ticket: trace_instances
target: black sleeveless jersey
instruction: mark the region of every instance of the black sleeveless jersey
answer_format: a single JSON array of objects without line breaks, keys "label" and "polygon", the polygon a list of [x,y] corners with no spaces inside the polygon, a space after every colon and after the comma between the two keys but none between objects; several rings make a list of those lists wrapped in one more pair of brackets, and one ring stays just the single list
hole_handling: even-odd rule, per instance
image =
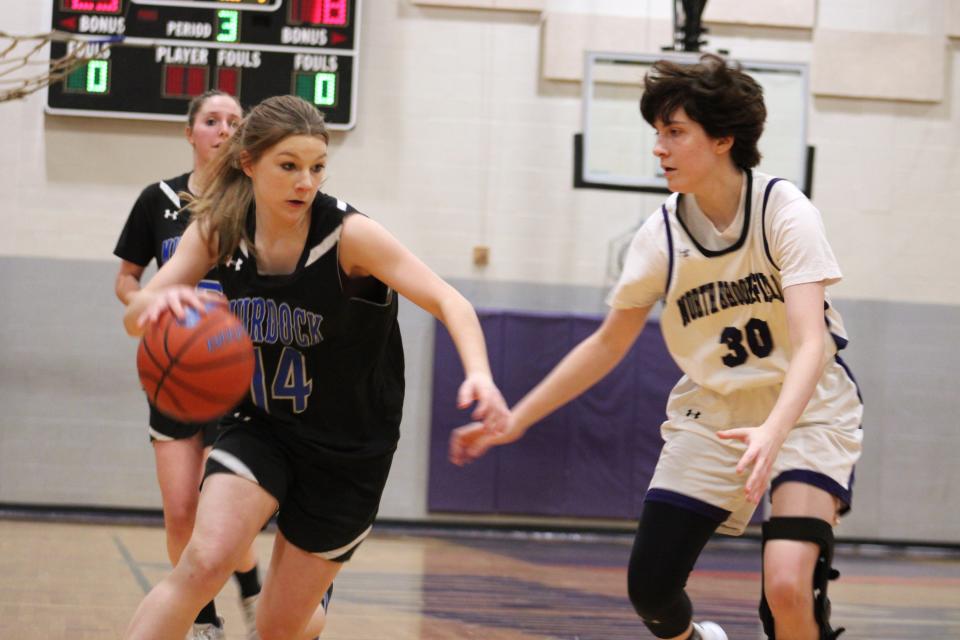
[{"label": "black sleeveless jersey", "polygon": [[[348,279],[339,266],[339,243],[344,217],[357,211],[336,198],[320,193],[314,200],[307,241],[293,274],[279,276],[259,275],[254,254],[242,242],[229,261],[219,266],[219,277],[233,312],[239,317],[253,340],[257,362],[250,392],[239,407],[238,419],[250,418],[273,426],[281,436],[300,436],[295,440],[329,453],[347,456],[368,456],[394,451],[398,440],[404,392],[404,361],[397,317],[397,294],[375,278]],[[255,218],[252,209],[248,215],[250,237],[255,237]]]},{"label": "black sleeveless jersey", "polygon": [[[152,184],[144,189],[133,206],[114,250],[115,256],[145,268],[152,260],[156,260],[158,268],[162,267],[174,253],[189,222],[190,217],[188,210],[181,210],[182,204],[178,193],[189,192],[188,183],[190,172]],[[219,290],[213,271],[198,285],[203,288]]]}]

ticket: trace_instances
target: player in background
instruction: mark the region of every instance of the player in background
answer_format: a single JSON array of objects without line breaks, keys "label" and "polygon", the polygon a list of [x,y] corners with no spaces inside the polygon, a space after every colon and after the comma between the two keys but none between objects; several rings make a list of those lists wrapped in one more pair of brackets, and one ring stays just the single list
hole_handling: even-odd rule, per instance
[{"label": "player in background", "polygon": [[759,613],[767,636],[779,640],[833,639],[841,632],[831,629],[827,582],[832,577],[833,523],[850,505],[853,468],[860,454],[862,406],[855,383],[837,353],[847,342],[841,321],[825,290],[842,278],[817,210],[794,185],[753,170],[761,158],[757,146],[766,115],[761,87],[750,76],[711,54],[692,65],[657,62],[646,78],[640,111],[657,132],[654,150],[673,194],[636,232],[621,276],[609,299],[611,310],[598,330],[572,350],[543,381],[513,407],[506,433],[495,436],[478,425],[462,426],[451,435],[450,456],[455,464],[467,464],[491,447],[518,440],[530,426],[600,381],[628,353],[657,299],[664,303],[660,324],[669,350],[684,374],[669,396],[662,433],[665,443],[644,502],[628,570],[628,592],[634,608],[655,637],[674,640],[726,640],[726,633],[714,622],[695,623],[685,585],[696,560],[713,531],[740,535],[767,489],[771,488],[772,513],[763,527],[763,593]]},{"label": "player in background", "polygon": [[[190,172],[146,186],[133,206],[114,251],[121,261],[115,284],[116,296],[126,305],[141,288],[141,280],[145,269],[153,259],[160,268],[171,258],[189,221],[190,213],[183,206],[179,193],[202,194],[210,166],[221,145],[235,131],[243,116],[242,107],[235,98],[215,89],[196,97],[188,104],[186,138],[193,150],[193,166]],[[152,405],[149,410],[149,431],[155,454],[157,477],[161,492],[168,555],[172,565],[176,565],[193,529],[205,456],[217,435],[217,421],[197,425],[180,423],[160,413]],[[249,638],[255,638],[255,603],[261,588],[257,568],[257,560],[252,547],[238,565],[235,576],[239,586]],[[198,613],[193,629],[194,639],[203,640],[223,637],[222,624],[212,600]],[[219,291],[219,285],[212,274],[201,282],[201,286]]]},{"label": "player in background", "polygon": [[508,410],[492,380],[483,335],[474,308],[382,227],[341,200],[318,192],[326,171],[328,134],[319,110],[293,95],[266,99],[251,111],[215,162],[201,196],[190,205],[196,218],[185,232],[176,254],[128,305],[124,319],[128,332],[137,336],[167,308],[181,316],[186,305],[203,310],[196,284],[215,265],[226,297],[253,339],[257,365],[250,393],[217,440],[209,457],[193,534],[175,570],[147,595],[131,622],[126,638],[173,639],[184,634],[194,614],[219,590],[264,523],[277,512],[278,532],[257,611],[257,625],[263,640],[316,637],[326,623],[321,598],[341,568],[371,531],[398,439],[404,392],[404,363],[397,316],[399,293],[444,322],[458,349],[466,376],[456,399],[461,408],[476,403],[473,415],[491,430],[501,429]]}]

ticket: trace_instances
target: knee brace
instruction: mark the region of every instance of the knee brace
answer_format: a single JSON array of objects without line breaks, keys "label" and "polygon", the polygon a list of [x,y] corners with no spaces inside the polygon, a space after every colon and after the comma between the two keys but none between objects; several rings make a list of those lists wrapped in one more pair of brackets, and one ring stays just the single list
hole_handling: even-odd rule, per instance
[{"label": "knee brace", "polygon": [[[782,539],[804,541],[817,544],[820,551],[812,580],[815,619],[818,625],[821,640],[835,640],[843,631],[843,627],[833,631],[830,625],[831,606],[827,594],[828,582],[839,577],[839,572],[831,567],[834,547],[834,535],[830,524],[818,518],[800,517],[773,517],[763,525],[763,547],[769,540]],[[762,591],[759,611],[764,631],[770,640],[775,640],[775,630],[773,614]]]}]

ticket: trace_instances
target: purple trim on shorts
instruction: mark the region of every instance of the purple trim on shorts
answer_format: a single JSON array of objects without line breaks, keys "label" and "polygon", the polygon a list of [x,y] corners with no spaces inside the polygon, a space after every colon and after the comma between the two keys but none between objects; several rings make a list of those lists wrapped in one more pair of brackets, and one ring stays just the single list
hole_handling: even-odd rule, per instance
[{"label": "purple trim on shorts", "polygon": [[682,508],[697,513],[713,520],[719,524],[723,522],[730,516],[731,512],[722,508],[715,506],[695,498],[669,490],[653,488],[648,490],[644,499],[646,501],[661,502]]},{"label": "purple trim on shorts", "polygon": [[822,489],[840,500],[842,504],[839,513],[844,514],[851,510],[852,498],[852,489],[853,471],[851,477],[850,489],[845,488],[827,475],[814,471],[797,469],[785,471],[775,478],[771,484],[771,493],[784,482],[798,482],[806,484]]}]

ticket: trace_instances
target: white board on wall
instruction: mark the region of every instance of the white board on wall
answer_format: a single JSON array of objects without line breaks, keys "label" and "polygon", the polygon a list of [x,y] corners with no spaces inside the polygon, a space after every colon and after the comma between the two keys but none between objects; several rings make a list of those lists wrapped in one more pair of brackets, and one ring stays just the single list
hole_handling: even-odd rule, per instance
[{"label": "white board on wall", "polygon": [[709,0],[706,4],[703,15],[703,22],[813,29],[815,23],[816,7],[816,0]]},{"label": "white board on wall", "polygon": [[[605,185],[650,191],[666,191],[666,182],[657,159],[652,155],[655,138],[652,128],[643,120],[639,108],[644,76],[656,60],[667,58],[684,63],[696,62],[699,54],[634,54],[588,52],[585,56],[585,80],[583,84],[583,156],[581,180],[592,185]],[[803,189],[809,186],[807,159],[807,129],[809,93],[806,64],[739,61],[743,67],[763,88],[768,117],[759,145],[762,158],[758,170],[787,179]]]},{"label": "white board on wall", "polygon": [[528,11],[542,11],[545,7],[545,0],[410,0],[415,5],[460,8],[494,9],[505,10]]},{"label": "white board on wall", "polygon": [[812,73],[812,90],[815,95],[920,102],[938,102],[944,99],[944,79],[946,59],[946,40],[941,36],[815,29],[814,33]]},{"label": "white board on wall", "polygon": [[948,37],[960,37],[960,0],[945,0],[945,32]]},{"label": "white board on wall", "polygon": [[543,29],[543,77],[552,80],[579,81],[583,78],[583,62],[585,52],[593,50],[600,51],[621,51],[625,53],[656,53],[674,42],[672,21],[639,17],[551,12],[546,14]]}]

